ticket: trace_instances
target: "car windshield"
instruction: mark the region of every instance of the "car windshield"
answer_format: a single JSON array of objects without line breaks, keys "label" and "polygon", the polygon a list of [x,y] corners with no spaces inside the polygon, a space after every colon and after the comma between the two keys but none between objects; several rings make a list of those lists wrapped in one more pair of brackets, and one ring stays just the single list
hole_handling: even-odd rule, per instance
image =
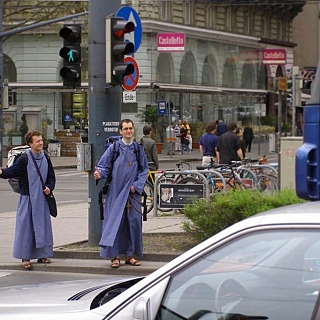
[{"label": "car windshield", "polygon": [[276,229],[278,230],[253,232],[233,239],[205,254],[172,276],[171,280],[163,299],[158,315],[157,320],[165,319],[169,320],[184,319],[211,319],[215,320],[224,319],[234,320],[243,319],[295,320],[310,319],[317,301],[320,285],[320,238],[318,232],[308,229],[301,230],[287,229]]}]

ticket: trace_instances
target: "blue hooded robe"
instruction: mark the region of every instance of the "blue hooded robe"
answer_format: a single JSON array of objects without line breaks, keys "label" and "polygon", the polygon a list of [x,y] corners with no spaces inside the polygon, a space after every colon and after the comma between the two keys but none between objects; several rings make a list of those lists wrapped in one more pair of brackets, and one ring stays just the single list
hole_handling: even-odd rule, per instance
[{"label": "blue hooded robe", "polygon": [[[119,142],[119,154],[113,165],[112,181],[105,199],[104,212],[104,219],[102,229],[102,236],[99,244],[100,248],[100,256],[106,258],[112,258],[121,254],[130,257],[134,255],[138,257],[142,257],[143,253],[141,196],[148,173],[148,163],[143,148],[139,145],[140,150],[139,154],[140,158],[141,170],[138,172],[138,163],[135,152],[136,147],[132,141],[128,146],[121,139]],[[111,165],[111,161],[113,156],[113,146],[110,146],[102,156],[97,165],[99,171],[102,179],[107,178]],[[130,193],[130,187],[134,186],[136,192]],[[128,197],[130,204],[129,210],[126,206],[128,202]]]},{"label": "blue hooded robe", "polygon": [[[51,257],[53,256],[53,238],[51,220],[48,204],[44,194],[42,184],[33,161],[30,155],[31,150],[26,150],[28,158],[27,162],[21,155],[11,167],[2,169],[3,172],[0,178],[7,178],[20,177],[20,197],[18,203],[15,232],[13,251],[13,257],[26,260]],[[55,184],[55,176],[51,161],[47,159],[43,150],[39,155],[33,154],[39,167],[40,172],[46,185],[52,190],[54,190]]]}]

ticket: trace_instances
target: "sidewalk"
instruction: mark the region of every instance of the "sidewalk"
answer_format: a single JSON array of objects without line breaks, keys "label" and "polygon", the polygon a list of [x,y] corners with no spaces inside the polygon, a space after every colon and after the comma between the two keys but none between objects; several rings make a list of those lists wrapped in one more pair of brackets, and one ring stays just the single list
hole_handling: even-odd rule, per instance
[{"label": "sidewalk", "polygon": [[[87,241],[88,237],[88,203],[82,203],[80,204],[65,205],[58,208],[59,213],[57,219],[52,219],[55,251],[54,250],[53,264],[45,265],[34,263],[34,270],[41,271],[73,272],[111,274],[118,275],[122,274],[135,275],[145,275],[154,271],[176,256],[166,255],[146,254],[142,260],[142,267],[134,267],[124,264],[118,269],[110,269],[110,262],[100,258],[98,252],[72,252],[64,250],[62,247],[68,244]],[[0,252],[1,258],[0,265],[0,269],[21,270],[20,262],[12,257],[12,253],[15,219],[16,212],[5,212],[0,215]],[[183,232],[182,223],[185,218],[182,214],[178,214],[159,216],[155,217],[151,212],[148,216],[148,221],[143,222],[143,233],[164,233],[162,234],[170,233]],[[202,158],[198,149],[194,149],[191,153],[186,153],[183,155],[176,154],[172,156],[163,154],[159,155],[160,167],[162,163],[174,163],[183,159],[189,162],[195,161],[200,163]],[[257,158],[266,153],[269,162],[277,162],[277,155],[268,153],[268,142],[260,143],[260,155],[258,153],[258,144],[254,143],[252,147],[252,152],[247,154],[247,157]],[[51,157],[54,166],[56,170],[63,168],[77,168],[77,157]],[[5,158],[3,164],[7,164]]]}]

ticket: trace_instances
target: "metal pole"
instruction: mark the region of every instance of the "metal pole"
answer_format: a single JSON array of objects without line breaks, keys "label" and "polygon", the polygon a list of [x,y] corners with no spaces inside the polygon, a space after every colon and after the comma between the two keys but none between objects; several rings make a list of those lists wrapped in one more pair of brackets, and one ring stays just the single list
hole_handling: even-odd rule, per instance
[{"label": "metal pole", "polygon": [[280,150],[281,146],[281,133],[282,115],[282,92],[283,91],[279,90],[278,99],[278,122],[277,141],[277,146],[276,150],[278,155],[278,187],[280,191],[280,168],[281,154]]},{"label": "metal pole", "polygon": [[[89,141],[92,145],[92,160],[93,168],[89,175],[89,189],[88,228],[88,240],[90,245],[97,245],[100,241],[102,230],[102,223],[99,212],[98,194],[102,186],[101,180],[96,187],[96,182],[93,177],[94,168],[104,151],[104,143],[108,135],[116,135],[119,133],[117,124],[121,121],[121,95],[122,91],[120,85],[106,89],[105,32],[105,17],[112,13],[116,13],[121,5],[121,0],[89,0],[89,91]],[[110,130],[117,130],[116,132]]]},{"label": "metal pole", "polygon": [[295,136],[295,132],[296,114],[296,76],[297,75],[293,74],[292,81],[292,136]]}]

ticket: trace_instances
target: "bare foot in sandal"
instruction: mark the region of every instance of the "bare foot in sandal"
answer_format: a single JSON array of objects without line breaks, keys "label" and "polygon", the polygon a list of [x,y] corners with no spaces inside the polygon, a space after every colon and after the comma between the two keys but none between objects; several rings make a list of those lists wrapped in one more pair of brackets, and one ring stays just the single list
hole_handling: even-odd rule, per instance
[{"label": "bare foot in sandal", "polygon": [[37,261],[37,263],[40,263],[47,264],[51,263],[51,260],[47,258],[39,258]]},{"label": "bare foot in sandal", "polygon": [[118,257],[114,257],[111,261],[111,268],[119,268],[120,266],[120,258]]},{"label": "bare foot in sandal", "polygon": [[33,267],[30,260],[22,260],[22,265],[23,269],[27,270],[31,270]]},{"label": "bare foot in sandal", "polygon": [[125,260],[125,264],[128,264],[134,266],[141,266],[141,262],[132,257],[126,257]]}]

